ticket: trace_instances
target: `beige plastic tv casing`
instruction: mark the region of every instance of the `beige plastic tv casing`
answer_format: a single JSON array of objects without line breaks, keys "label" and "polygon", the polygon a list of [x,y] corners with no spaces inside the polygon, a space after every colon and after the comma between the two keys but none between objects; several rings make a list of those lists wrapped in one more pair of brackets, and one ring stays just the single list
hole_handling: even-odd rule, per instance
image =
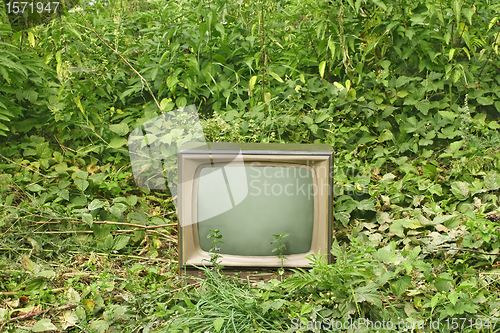
[{"label": "beige plastic tv casing", "polygon": [[[283,267],[291,268],[296,267],[307,267],[309,262],[305,257],[311,254],[324,254],[326,259],[330,261],[329,255],[331,232],[331,182],[330,175],[333,162],[333,155],[312,155],[281,152],[279,155],[259,154],[247,154],[243,151],[244,161],[235,161],[235,154],[218,154],[209,156],[214,165],[227,164],[231,162],[231,166],[238,165],[250,165],[255,162],[262,165],[281,166],[303,166],[311,170],[313,177],[313,183],[317,185],[317,190],[314,194],[314,217],[311,250],[302,254],[287,255],[287,259],[283,263]],[[180,154],[179,164],[181,169],[180,174],[183,179],[179,179],[180,187],[180,210],[179,214],[180,222],[179,257],[181,269],[193,265],[199,266],[210,265],[210,257],[208,252],[202,250],[199,244],[198,231],[196,222],[197,210],[197,200],[195,191],[198,187],[198,177],[202,168],[211,165],[206,163],[208,154],[195,154]],[[228,267],[275,268],[281,267],[281,260],[276,256],[245,256],[224,254],[221,258],[221,266]]]}]

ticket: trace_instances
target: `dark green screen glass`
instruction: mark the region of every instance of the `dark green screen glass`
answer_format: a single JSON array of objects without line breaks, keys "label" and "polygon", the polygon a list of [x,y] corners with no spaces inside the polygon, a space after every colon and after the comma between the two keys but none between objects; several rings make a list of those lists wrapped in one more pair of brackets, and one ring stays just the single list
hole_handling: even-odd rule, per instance
[{"label": "dark green screen glass", "polygon": [[218,229],[224,243],[218,245],[221,254],[252,256],[276,256],[277,252],[271,251],[279,245],[272,243],[276,234],[288,233],[290,235],[282,240],[287,249],[282,253],[287,255],[305,253],[309,251],[311,247],[314,215],[314,193],[312,173],[309,169],[302,167],[274,166],[262,166],[240,165],[242,166],[206,167],[200,171],[197,195],[197,209],[199,241],[202,249],[208,252],[212,244],[212,239],[207,238],[211,229]]}]

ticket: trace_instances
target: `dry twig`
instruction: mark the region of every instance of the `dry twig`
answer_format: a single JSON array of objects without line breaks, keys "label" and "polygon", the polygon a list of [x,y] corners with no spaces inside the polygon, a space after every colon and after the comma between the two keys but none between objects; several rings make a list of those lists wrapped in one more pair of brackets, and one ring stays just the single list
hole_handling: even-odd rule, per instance
[{"label": "dry twig", "polygon": [[47,313],[53,311],[60,311],[70,309],[77,307],[77,305],[69,304],[71,305],[67,305],[49,309],[26,314],[9,319],[0,321],[1,326],[0,327],[0,331],[2,331],[4,325],[10,322],[19,321],[27,319],[38,315]]}]

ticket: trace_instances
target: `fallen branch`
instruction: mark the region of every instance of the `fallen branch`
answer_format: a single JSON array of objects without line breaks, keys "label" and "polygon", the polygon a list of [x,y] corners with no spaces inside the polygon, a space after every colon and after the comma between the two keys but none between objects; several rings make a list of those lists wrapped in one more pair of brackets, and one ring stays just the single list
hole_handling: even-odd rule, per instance
[{"label": "fallen branch", "polygon": [[47,313],[51,311],[60,311],[70,309],[77,307],[77,305],[69,304],[71,305],[67,305],[49,309],[35,312],[23,315],[6,320],[4,320],[0,321],[0,325],[1,323],[2,325],[0,328],[1,331],[6,323],[24,320],[38,315]]},{"label": "fallen branch", "polygon": [[434,250],[433,252],[444,251],[451,250],[460,251],[464,251],[476,253],[481,254],[489,255],[493,255],[497,256],[500,255],[500,253],[496,253],[486,252],[481,251],[472,249],[464,248],[449,247],[447,248],[442,248]]},{"label": "fallen branch", "polygon": [[[162,228],[171,226],[175,226],[178,224],[176,223],[165,224],[159,225],[152,225],[148,226],[131,223],[122,222],[104,221],[94,221],[93,224],[101,224],[116,225],[120,225],[140,228],[145,229],[149,229]],[[71,220],[69,221],[65,220],[63,221],[33,221],[33,223],[38,224],[58,224],[66,222],[76,223],[83,224],[88,224],[84,222],[76,220]]]},{"label": "fallen branch", "polygon": [[[112,256],[115,257],[125,257],[134,259],[138,259],[148,261],[159,261],[169,263],[171,262],[171,260],[159,258],[151,258],[133,255],[120,254],[108,253],[104,253],[94,252],[95,254],[106,257]],[[82,254],[82,252],[71,251],[67,251],[68,253],[75,254]]]},{"label": "fallen branch", "polygon": [[[43,231],[39,232],[32,232],[16,233],[19,234],[79,234],[91,234],[94,232],[92,231]],[[149,230],[152,232],[158,234],[163,237],[174,243],[177,243],[177,239],[173,237],[158,231],[154,230]],[[109,232],[112,234],[129,233],[137,231],[135,230],[113,230]]]},{"label": "fallen branch", "polygon": [[[19,294],[21,292],[15,291],[11,291],[7,292],[0,292],[0,295],[5,296],[14,296]],[[48,291],[48,292],[53,293],[55,293],[67,290],[69,288],[64,287],[62,288],[57,288],[49,290]]]},{"label": "fallen branch", "polygon": [[36,173],[46,178],[56,178],[55,176],[51,176],[45,175],[36,170],[33,169],[18,163],[0,154],[0,157],[4,159],[9,162],[28,170]]}]

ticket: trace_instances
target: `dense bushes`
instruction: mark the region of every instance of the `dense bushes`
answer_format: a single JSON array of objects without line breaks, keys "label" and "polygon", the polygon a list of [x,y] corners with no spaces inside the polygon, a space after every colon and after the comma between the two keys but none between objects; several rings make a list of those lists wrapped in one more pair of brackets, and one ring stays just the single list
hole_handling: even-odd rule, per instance
[{"label": "dense bushes", "polygon": [[[127,326],[118,320],[127,307],[137,309],[134,319],[149,331],[160,317],[166,321],[180,314],[195,326],[230,332],[223,324],[230,321],[232,313],[217,313],[216,295],[230,303],[237,289],[249,309],[238,313],[238,327],[245,327],[244,315],[253,318],[252,328],[289,327],[292,318],[316,318],[385,320],[398,317],[410,321],[464,317],[476,319],[498,319],[498,276],[496,256],[500,248],[496,224],[484,216],[497,208],[500,182],[498,118],[500,93],[498,0],[467,3],[460,1],[294,1],[131,1],[96,1],[44,25],[13,34],[3,16],[0,31],[0,146],[1,157],[0,231],[7,236],[0,256],[17,270],[12,276],[0,276],[0,289],[20,288],[16,276],[24,277],[29,288],[21,287],[39,302],[56,302],[45,292],[35,296],[48,283],[56,284],[51,275],[42,276],[14,244],[32,244],[32,254],[51,261],[67,251],[100,251],[101,255],[168,257],[164,273],[154,268],[134,266],[124,274],[143,274],[154,287],[150,295],[147,283],[132,279],[120,287],[143,293],[119,306],[99,295],[101,285],[112,295],[116,292],[92,257],[84,266],[104,275],[100,283],[67,282],[82,292],[82,305],[74,314],[92,329],[102,331],[116,324],[120,330]],[[164,112],[195,103],[203,119],[205,134],[210,141],[257,142],[327,142],[336,149],[335,198],[335,264],[325,265],[311,257],[313,268],[281,283],[276,281],[253,288],[232,282],[224,289],[215,276],[198,292],[160,285],[176,273],[174,249],[164,245],[175,239],[173,204],[168,194],[140,191],[132,180],[126,137],[136,127],[161,113],[152,94]],[[148,82],[152,95],[143,81],[113,50],[117,51]],[[209,308],[214,323],[207,322],[199,314]],[[106,309],[103,320],[89,301]],[[47,234],[42,236],[31,229],[43,225]],[[91,233],[89,237],[74,236],[70,233]],[[182,320],[173,321],[182,330]],[[137,225],[161,227],[141,229]],[[220,290],[217,295],[205,291]]]}]

